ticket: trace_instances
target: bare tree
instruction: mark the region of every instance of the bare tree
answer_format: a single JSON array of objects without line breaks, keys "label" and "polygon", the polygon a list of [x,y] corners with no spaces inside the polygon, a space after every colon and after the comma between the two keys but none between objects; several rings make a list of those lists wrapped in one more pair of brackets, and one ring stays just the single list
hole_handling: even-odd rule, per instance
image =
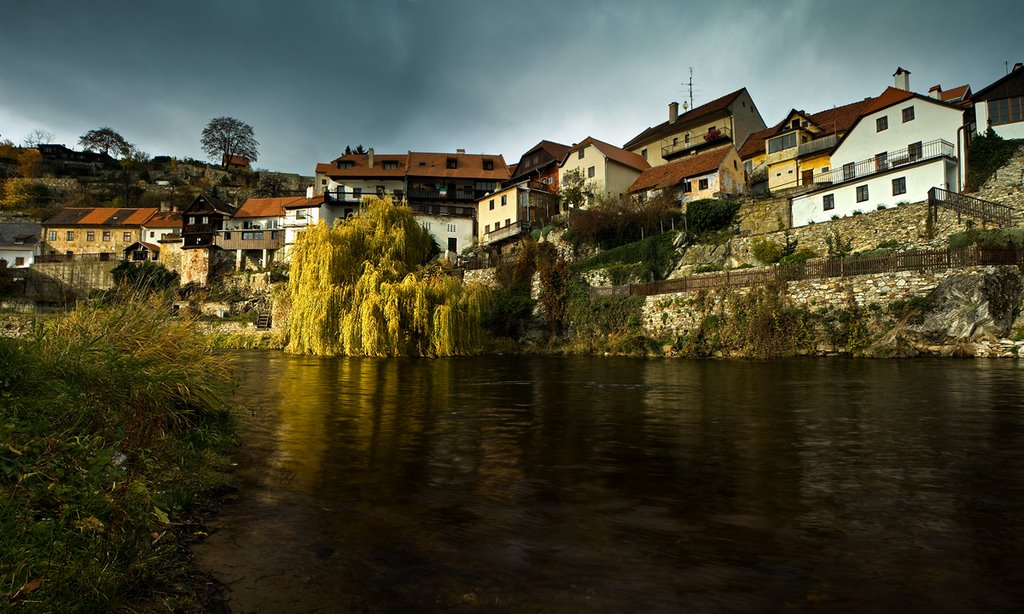
[{"label": "bare tree", "polygon": [[23,143],[25,147],[35,147],[41,144],[46,144],[51,143],[55,136],[53,132],[43,129],[36,129],[31,132],[24,138]]},{"label": "bare tree", "polygon": [[221,165],[230,162],[232,156],[243,156],[253,163],[257,160],[259,143],[255,139],[252,127],[238,119],[227,117],[219,117],[211,120],[203,130],[201,140],[203,151],[216,163],[219,157]]},{"label": "bare tree", "polygon": [[121,135],[109,127],[101,127],[101,128],[89,131],[80,137],[79,142],[79,146],[89,150],[100,152],[108,154],[110,150],[114,150],[118,155],[124,156],[129,154],[132,147]]}]

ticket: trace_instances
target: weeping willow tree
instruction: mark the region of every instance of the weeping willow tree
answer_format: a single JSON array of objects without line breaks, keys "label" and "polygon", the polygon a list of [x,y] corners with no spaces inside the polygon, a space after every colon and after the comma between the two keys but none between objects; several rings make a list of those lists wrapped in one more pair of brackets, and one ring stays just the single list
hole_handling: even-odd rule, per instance
[{"label": "weeping willow tree", "polygon": [[466,284],[446,274],[441,267],[423,267],[433,250],[433,238],[416,222],[409,207],[394,204],[390,199],[368,198],[359,216],[330,228],[322,223],[301,233],[292,253],[289,288],[292,305],[289,352],[322,355],[382,356],[449,356],[477,353],[485,337],[480,322],[489,294],[482,284]]}]

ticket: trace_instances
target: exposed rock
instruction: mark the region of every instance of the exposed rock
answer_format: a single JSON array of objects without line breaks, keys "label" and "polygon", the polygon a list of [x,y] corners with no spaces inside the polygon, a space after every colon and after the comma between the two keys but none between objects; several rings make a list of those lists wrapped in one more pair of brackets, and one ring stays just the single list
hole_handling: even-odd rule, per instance
[{"label": "exposed rock", "polygon": [[984,275],[959,276],[951,278],[932,291],[929,297],[931,307],[918,322],[907,323],[906,330],[927,339],[955,342],[971,341],[1004,337],[1009,333],[1020,310],[1022,286],[1020,274],[1015,267],[999,267],[994,271]]}]

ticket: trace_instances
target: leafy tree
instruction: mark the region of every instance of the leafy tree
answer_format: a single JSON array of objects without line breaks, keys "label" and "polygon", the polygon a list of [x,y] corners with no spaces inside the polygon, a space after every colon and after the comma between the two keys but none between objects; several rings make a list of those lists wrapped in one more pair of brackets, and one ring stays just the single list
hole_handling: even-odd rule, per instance
[{"label": "leafy tree", "polygon": [[131,146],[121,135],[109,127],[102,127],[94,130],[90,130],[80,137],[78,145],[85,149],[107,154],[112,150],[119,155],[124,155]]},{"label": "leafy tree", "polygon": [[211,120],[203,130],[201,138],[202,149],[215,163],[219,160],[224,163],[230,160],[231,156],[239,155],[245,157],[254,163],[257,159],[259,142],[254,137],[253,127],[237,119],[228,117],[219,117]]},{"label": "leafy tree", "polygon": [[595,195],[595,183],[586,178],[582,169],[573,169],[566,172],[560,183],[559,192],[563,205],[563,210],[575,209],[579,209]]},{"label": "leafy tree", "polygon": [[50,143],[54,138],[54,133],[50,131],[42,129],[35,129],[25,137],[23,141],[24,146],[29,147],[36,147],[37,145]]}]

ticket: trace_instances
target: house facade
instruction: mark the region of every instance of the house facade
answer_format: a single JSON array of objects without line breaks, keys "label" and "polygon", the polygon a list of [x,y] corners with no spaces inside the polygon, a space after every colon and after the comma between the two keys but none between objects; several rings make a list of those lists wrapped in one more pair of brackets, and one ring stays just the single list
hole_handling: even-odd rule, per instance
[{"label": "house facade", "polygon": [[740,194],[746,191],[745,173],[739,155],[730,144],[717,149],[700,153],[663,165],[656,166],[644,171],[629,188],[629,193],[642,200],[664,196],[670,198],[672,202],[685,208],[686,203],[699,199],[716,197],[726,194]]},{"label": "house facade", "polygon": [[1017,63],[1009,73],[973,95],[976,126],[977,132],[984,134],[990,128],[1003,139],[1024,139],[1024,64]]},{"label": "house facade", "polygon": [[116,259],[121,257],[125,248],[142,239],[142,227],[158,210],[154,208],[66,208],[42,223],[47,255],[61,255],[72,257],[92,253],[102,259]]},{"label": "house facade", "polygon": [[235,212],[235,207],[214,196],[200,193],[182,213],[182,227],[183,249],[200,249],[214,247],[216,238],[219,232],[223,230],[225,221],[233,216]]},{"label": "house facade", "polygon": [[640,156],[652,166],[657,166],[694,153],[730,144],[739,148],[751,133],[763,130],[767,127],[745,87],[729,94],[679,114],[679,105],[676,101],[669,104],[667,121],[654,127],[649,127],[625,144],[623,148]]},{"label": "house facade", "polygon": [[285,247],[285,205],[306,200],[293,197],[279,197],[277,198],[251,198],[246,200],[231,217],[225,220],[223,229],[218,232],[215,241],[217,246],[234,256],[236,270],[244,270],[248,268],[262,269],[267,268],[278,260],[277,255]]},{"label": "house facade", "polygon": [[792,198],[793,224],[797,226],[875,210],[879,208],[926,200],[928,190],[933,187],[959,192],[959,163],[956,145],[959,131],[963,124],[963,109],[955,105],[891,86],[864,110],[832,153],[830,171],[813,175],[814,191]]},{"label": "house facade", "polygon": [[41,255],[42,243],[41,239],[42,228],[40,224],[32,222],[5,222],[0,224],[0,268],[27,268],[33,264],[37,255]]},{"label": "house facade", "polygon": [[[591,183],[594,195],[584,206],[592,205],[596,198],[608,198],[624,196],[632,184],[641,173],[652,166],[638,154],[590,137],[588,137],[579,143],[572,146],[564,156],[559,169],[559,184],[564,185],[567,173],[580,172],[585,180]],[[567,211],[568,204],[563,202],[562,210]]]}]

